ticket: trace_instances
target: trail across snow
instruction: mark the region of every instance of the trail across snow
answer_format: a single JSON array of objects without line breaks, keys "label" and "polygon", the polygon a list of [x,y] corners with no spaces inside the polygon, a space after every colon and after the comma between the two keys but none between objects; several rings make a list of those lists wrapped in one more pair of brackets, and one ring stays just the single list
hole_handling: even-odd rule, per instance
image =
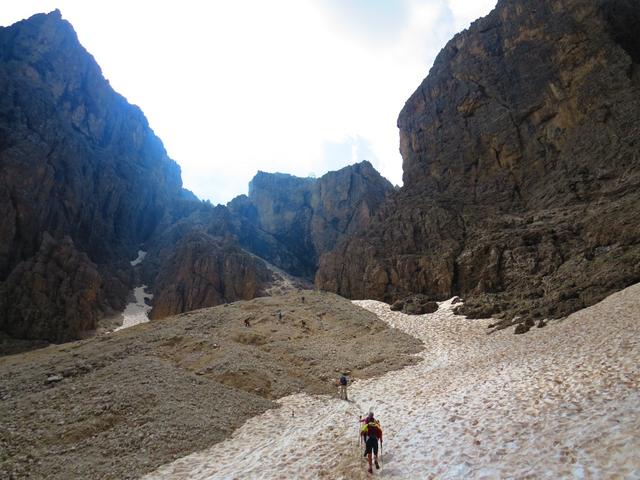
[{"label": "trail across snow", "polygon": [[383,468],[373,476],[392,479],[467,478],[613,478],[640,479],[640,283],[616,294],[597,305],[522,336],[513,335],[512,329],[486,335],[488,321],[470,320],[452,314],[450,301],[442,303],[437,313],[414,317],[390,311],[387,304],[374,301],[354,302],[396,327],[424,341],[423,362],[375,379],[356,381],[349,389],[350,403],[324,396],[293,395],[279,400],[280,407],[247,421],[232,437],[207,450],[184,457],[145,477],[149,479],[218,479],[369,478],[358,443],[357,418],[372,406],[384,429]]}]

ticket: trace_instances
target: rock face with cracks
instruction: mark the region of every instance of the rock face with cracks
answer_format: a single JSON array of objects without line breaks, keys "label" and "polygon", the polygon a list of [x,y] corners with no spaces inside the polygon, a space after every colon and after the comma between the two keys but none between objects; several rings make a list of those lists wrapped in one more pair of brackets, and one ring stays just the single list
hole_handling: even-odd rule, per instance
[{"label": "rock face with cracks", "polygon": [[382,207],[379,215],[363,233],[349,238],[320,260],[317,285],[352,298],[373,298],[390,302],[415,292],[437,300],[461,294],[466,300],[461,312],[475,317],[502,316],[508,325],[513,318],[559,317],[600,300],[608,294],[640,280],[640,100],[640,42],[636,31],[640,21],[640,5],[629,0],[515,0],[499,2],[492,12],[455,37],[441,50],[428,76],[406,103],[398,119],[404,174],[404,188]]},{"label": "rock face with cracks", "polygon": [[56,11],[46,15],[40,14],[0,30],[0,168],[0,330],[25,338],[62,341],[78,337],[80,331],[94,328],[96,320],[106,312],[123,309],[134,278],[129,260],[135,257],[139,245],[149,239],[162,224],[170,224],[186,194],[181,188],[180,169],[167,155],[160,140],[153,134],[142,112],[114,91],[103,77],[98,65],[79,43],[73,28]]},{"label": "rock face with cracks", "polygon": [[271,279],[271,274],[262,262],[241,249],[234,242],[219,239],[200,231],[193,231],[179,241],[171,251],[155,281],[155,290],[158,298],[154,303],[150,318],[160,318],[208,306],[213,306],[242,299],[248,300],[264,294],[264,289]]},{"label": "rock face with cracks", "polygon": [[145,282],[154,290],[154,306],[151,316],[157,318],[241,299],[245,300],[268,293],[274,281],[262,258],[290,274],[305,278],[313,277],[319,255],[333,248],[340,239],[365,227],[393,188],[367,161],[326,174],[318,179],[296,177],[284,174],[259,172],[251,182],[249,196],[238,196],[225,207],[202,205],[148,242],[149,252],[143,266]]},{"label": "rock face with cracks", "polygon": [[[57,242],[45,231],[40,248],[34,256],[16,265],[2,286],[1,292],[6,306],[2,322],[8,333],[18,338],[47,338],[60,341],[65,340],[70,333],[77,335],[92,328],[96,321],[94,306],[100,303],[101,286],[101,277],[95,266],[84,253],[79,253],[68,236]],[[64,318],[65,322],[56,321],[57,318]]]},{"label": "rock face with cracks", "polygon": [[230,210],[254,228],[268,234],[279,244],[280,248],[268,249],[257,246],[254,237],[247,237],[245,241],[249,249],[265,251],[262,255],[267,260],[294,275],[312,278],[317,269],[319,256],[333,249],[340,240],[366,227],[388,195],[393,191],[393,186],[373,168],[367,160],[326,174],[319,178],[301,178],[286,174],[258,172],[249,185],[249,195],[237,197],[229,205]]},{"label": "rock face with cracks", "polygon": [[[339,239],[366,224],[391,187],[367,162],[328,174],[318,180],[260,173],[254,180],[251,195],[232,202],[229,208],[204,203],[182,188],[180,170],[154,134],[142,112],[111,88],[94,60],[80,44],[71,25],[56,11],[37,15],[0,30],[0,85],[4,94],[0,100],[0,210],[3,220],[0,230],[0,332],[16,338],[62,342],[79,337],[96,328],[98,319],[124,309],[130,290],[142,280],[154,291],[154,318],[260,295],[272,278],[259,256],[292,273],[312,277],[320,254],[332,248]],[[130,263],[140,248],[150,252],[143,266],[135,270]],[[3,344],[0,351],[13,351]]]},{"label": "rock face with cracks", "polygon": [[[228,210],[204,204],[181,186],[180,170],[154,134],[142,112],[110,88],[95,61],[80,44],[72,27],[56,10],[49,14],[39,14],[0,31],[0,81],[4,94],[0,102],[0,213],[4,214],[0,232],[0,331],[14,338],[62,342],[80,337],[95,328],[100,317],[124,309],[130,290],[139,280],[130,263],[142,246],[152,254],[140,273],[155,292],[155,317],[257,296],[269,278],[264,264],[241,249],[232,235],[240,230],[230,218]],[[12,346],[2,344],[0,351],[12,351]]]}]

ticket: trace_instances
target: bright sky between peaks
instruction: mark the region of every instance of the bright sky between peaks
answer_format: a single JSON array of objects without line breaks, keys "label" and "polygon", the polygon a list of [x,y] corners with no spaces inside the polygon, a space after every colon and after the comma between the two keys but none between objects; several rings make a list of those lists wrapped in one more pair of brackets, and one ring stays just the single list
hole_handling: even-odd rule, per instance
[{"label": "bright sky between peaks", "polygon": [[68,0],[4,0],[0,9],[0,25],[6,26],[34,14],[59,8],[64,18],[72,23],[82,44],[94,56],[113,87],[144,111],[153,130],[162,140],[170,156],[181,165],[184,185],[200,198],[222,204],[247,191],[247,185],[257,170],[285,172],[300,176],[320,175],[368,159],[391,183],[402,184],[402,162],[398,149],[397,116],[404,104],[426,76],[438,52],[454,34],[468,27],[473,20],[490,12],[497,0],[257,0],[211,1],[112,0],[108,2]]}]

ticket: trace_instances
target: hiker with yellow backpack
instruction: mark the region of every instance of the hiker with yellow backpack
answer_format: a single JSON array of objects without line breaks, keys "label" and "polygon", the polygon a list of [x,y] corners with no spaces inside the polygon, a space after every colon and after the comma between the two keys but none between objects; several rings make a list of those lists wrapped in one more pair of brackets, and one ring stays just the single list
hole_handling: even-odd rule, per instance
[{"label": "hiker with yellow backpack", "polygon": [[382,430],[379,421],[374,418],[373,411],[370,411],[368,415],[361,424],[360,434],[364,441],[365,447],[364,455],[368,458],[368,472],[373,474],[372,463],[372,453],[374,458],[373,459],[376,469],[380,468],[378,461],[378,439],[380,442],[380,450],[382,450],[382,445],[383,437]]}]

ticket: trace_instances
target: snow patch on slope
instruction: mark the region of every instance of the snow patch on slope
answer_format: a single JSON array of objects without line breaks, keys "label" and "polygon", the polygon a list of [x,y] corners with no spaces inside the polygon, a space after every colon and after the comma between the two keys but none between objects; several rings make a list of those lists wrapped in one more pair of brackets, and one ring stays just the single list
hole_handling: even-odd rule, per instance
[{"label": "snow patch on slope", "polygon": [[[152,293],[146,293],[147,285],[142,285],[135,288],[132,292],[134,299],[133,301],[126,305],[125,309],[122,313],[123,320],[122,325],[114,330],[117,331],[142,323],[148,322],[149,320],[148,314],[152,308],[149,304],[153,297]],[[140,265],[144,260],[148,252],[139,249],[137,258],[129,263],[133,266]]]},{"label": "snow patch on slope", "polygon": [[372,406],[385,431],[382,469],[373,475],[388,479],[439,478],[639,478],[640,464],[640,388],[640,283],[616,294],[597,305],[518,337],[510,329],[486,335],[491,320],[470,320],[453,314],[451,301],[443,302],[436,313],[414,317],[390,311],[387,304],[374,301],[353,302],[371,311],[390,324],[424,341],[423,362],[375,379],[356,381],[349,390],[350,403],[325,396],[294,395],[278,400],[280,406],[246,422],[232,437],[207,450],[184,457],[149,474],[146,479],[307,478],[368,478],[358,439],[358,418]]}]

